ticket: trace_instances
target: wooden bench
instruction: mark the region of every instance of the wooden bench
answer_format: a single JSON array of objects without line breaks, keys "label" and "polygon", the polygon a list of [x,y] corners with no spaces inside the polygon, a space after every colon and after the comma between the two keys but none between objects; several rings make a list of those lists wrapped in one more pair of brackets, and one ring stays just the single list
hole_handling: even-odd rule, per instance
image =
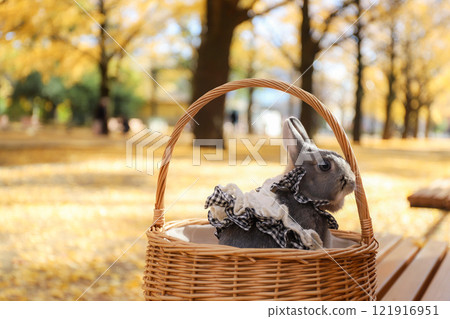
[{"label": "wooden bench", "polygon": [[407,301],[430,300],[437,300],[450,301],[450,252],[447,243],[442,242],[430,241],[421,244],[410,238],[403,238],[399,235],[385,234],[376,237],[380,245],[379,252],[377,258],[377,271],[378,277],[377,300],[391,301],[402,300]]},{"label": "wooden bench", "polygon": [[450,210],[450,179],[450,178],[437,180],[427,187],[422,188],[418,190],[408,197],[411,207],[421,207],[436,208],[446,210]]}]

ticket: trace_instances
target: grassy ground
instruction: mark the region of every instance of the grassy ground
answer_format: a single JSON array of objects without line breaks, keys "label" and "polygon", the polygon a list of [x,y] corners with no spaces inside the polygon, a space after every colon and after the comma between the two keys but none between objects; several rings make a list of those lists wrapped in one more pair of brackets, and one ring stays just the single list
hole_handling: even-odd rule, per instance
[{"label": "grassy ground", "polygon": [[[80,300],[142,300],[141,281],[144,264],[146,240],[144,232],[151,223],[157,178],[125,166],[125,137],[117,135],[107,138],[93,137],[88,130],[47,130],[32,136],[17,132],[0,132],[0,300],[76,300],[81,296]],[[432,209],[410,209],[406,197],[418,188],[426,185],[435,179],[450,176],[450,149],[448,140],[422,141],[389,141],[366,140],[363,145],[354,147],[361,170],[375,230],[422,238],[432,225],[438,221],[442,212]],[[279,147],[265,145],[260,151],[267,164],[259,167],[253,160],[248,166],[239,165],[249,155],[242,146],[238,147],[237,166],[228,166],[226,161],[202,162],[201,166],[193,166],[189,136],[185,135],[178,143],[170,169],[165,200],[168,220],[207,216],[202,204],[215,185],[234,182],[245,190],[254,189],[267,178],[281,173],[279,162]],[[353,195],[347,201],[345,208],[336,216],[342,229],[358,230],[358,220]],[[447,217],[433,235],[432,239],[450,242],[450,221]],[[315,141],[323,148],[338,149],[331,137],[319,137]]]}]

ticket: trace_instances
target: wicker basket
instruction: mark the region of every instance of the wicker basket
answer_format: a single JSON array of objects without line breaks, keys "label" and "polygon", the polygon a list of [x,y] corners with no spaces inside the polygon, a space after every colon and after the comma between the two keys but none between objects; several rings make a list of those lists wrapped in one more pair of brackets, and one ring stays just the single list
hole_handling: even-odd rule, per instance
[{"label": "wicker basket", "polygon": [[[154,217],[154,226],[147,232],[148,244],[143,288],[145,300],[375,300],[376,276],[375,258],[378,244],[374,236],[366,198],[355,157],[345,132],[331,112],[313,95],[287,83],[281,81],[261,79],[246,79],[227,83],[206,93],[191,105],[177,123],[164,153],[163,160],[158,179]],[[272,88],[294,95],[310,105],[325,119],[332,129],[348,162],[356,176],[357,191],[355,193],[362,234],[345,231],[332,231],[335,236],[352,239],[359,243],[347,248],[317,250],[313,251],[290,249],[243,249],[220,245],[190,243],[167,235],[166,230],[176,227],[198,224],[208,224],[207,220],[193,219],[170,223],[164,226],[164,196],[169,163],[173,149],[184,127],[198,111],[210,101],[230,91],[248,87],[259,87]]]}]

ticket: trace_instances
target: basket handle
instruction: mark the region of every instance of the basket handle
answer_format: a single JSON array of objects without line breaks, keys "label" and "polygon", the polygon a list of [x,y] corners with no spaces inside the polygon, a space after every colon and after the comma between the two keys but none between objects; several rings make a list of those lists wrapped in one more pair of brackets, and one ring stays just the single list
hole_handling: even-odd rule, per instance
[{"label": "basket handle", "polygon": [[212,100],[228,92],[242,88],[255,87],[270,88],[285,92],[297,97],[311,106],[329,125],[333,131],[340,146],[350,166],[356,177],[356,188],[355,197],[360,221],[362,241],[366,244],[370,244],[374,238],[373,230],[366,197],[359,170],[352,148],[344,130],[335,117],[315,96],[295,86],[289,84],[283,81],[266,79],[243,79],[224,84],[209,91],[199,98],[187,109],[185,114],[179,119],[175,126],[164,152],[161,167],[159,173],[157,185],[156,200],[153,220],[155,229],[164,227],[164,197],[168,170],[174,146],[179,138],[185,126],[195,115],[199,110]]}]

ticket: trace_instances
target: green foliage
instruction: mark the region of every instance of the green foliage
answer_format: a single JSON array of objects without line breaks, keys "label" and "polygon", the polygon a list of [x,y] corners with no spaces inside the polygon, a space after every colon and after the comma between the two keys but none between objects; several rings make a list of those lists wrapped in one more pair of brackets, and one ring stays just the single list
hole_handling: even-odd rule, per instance
[{"label": "green foliage", "polygon": [[40,115],[42,121],[47,122],[54,118],[56,107],[65,100],[66,96],[67,90],[62,79],[58,77],[52,77],[47,84],[43,83],[41,72],[33,71],[29,75],[15,83],[12,98],[12,104],[10,108],[8,108],[8,114],[13,120],[17,120],[24,116],[30,115],[33,107],[38,107]]},{"label": "green foliage", "polygon": [[0,115],[4,114],[5,113],[6,113],[7,108],[7,104],[5,99],[1,97],[0,98]]},{"label": "green foliage", "polygon": [[98,93],[99,81],[97,74],[88,74],[83,77],[81,81],[76,83],[68,89],[67,96],[70,101],[70,104],[72,108],[72,124],[77,125],[83,125],[92,120],[93,111],[95,107],[98,102],[99,97]]},{"label": "green foliage", "polygon": [[18,120],[22,117],[27,115],[31,115],[32,111],[32,106],[36,101],[35,97],[39,97],[42,96],[43,84],[41,75],[39,72],[33,71],[29,75],[15,83],[12,95],[12,101],[11,105],[8,109],[7,113],[9,117],[13,120]]},{"label": "green foliage", "polygon": [[32,98],[36,96],[42,96],[43,84],[41,74],[36,71],[32,71],[28,76],[23,79],[19,80],[15,85],[13,95],[13,99],[18,99],[22,97],[27,98]]},{"label": "green foliage", "polygon": [[[31,116],[33,107],[38,107],[41,120],[47,122],[51,120],[66,123],[71,119],[71,124],[76,126],[89,124],[92,119],[92,115],[99,98],[99,86],[100,80],[97,72],[86,73],[81,80],[68,87],[62,78],[58,77],[52,77],[47,83],[43,83],[42,76],[39,72],[35,71],[15,83],[10,107],[6,111],[12,120],[20,120],[21,116]],[[115,117],[121,116],[132,117],[138,115],[141,107],[144,105],[144,100],[135,93],[136,82],[129,79],[133,78],[127,76],[127,82],[117,81],[111,83],[111,107],[109,114]],[[56,112],[58,116],[56,119]]]},{"label": "green foliage", "polygon": [[134,93],[134,88],[129,87],[124,83],[115,82],[112,86],[111,98],[112,104],[112,116],[116,117],[120,116],[131,117],[137,116],[141,107],[142,107],[145,101]]},{"label": "green foliage", "polygon": [[10,120],[15,121],[20,120],[23,116],[30,115],[31,115],[31,108],[27,107],[30,103],[28,101],[22,100],[14,100],[16,99],[12,100],[11,104],[7,109],[6,114],[9,116]]},{"label": "green foliage", "polygon": [[56,120],[58,123],[67,124],[72,120],[73,115],[70,104],[70,101],[67,100],[62,103],[58,104],[56,110]]},{"label": "green foliage", "polygon": [[52,77],[48,83],[43,87],[42,92],[43,97],[50,101],[54,104],[57,105],[63,102],[66,96],[66,90],[67,90],[64,83],[62,79],[58,77]]}]

